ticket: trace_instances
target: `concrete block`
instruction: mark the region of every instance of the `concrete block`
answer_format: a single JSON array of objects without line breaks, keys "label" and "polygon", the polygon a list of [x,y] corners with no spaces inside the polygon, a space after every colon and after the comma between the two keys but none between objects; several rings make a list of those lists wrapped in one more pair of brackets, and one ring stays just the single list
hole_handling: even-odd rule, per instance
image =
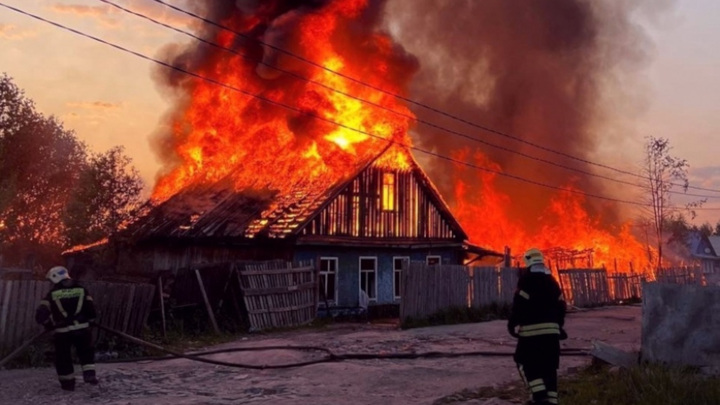
[{"label": "concrete block", "polygon": [[660,362],[671,364],[707,367],[720,367],[720,287],[712,286],[681,285],[660,283],[645,283],[643,287],[642,356],[643,361]]}]

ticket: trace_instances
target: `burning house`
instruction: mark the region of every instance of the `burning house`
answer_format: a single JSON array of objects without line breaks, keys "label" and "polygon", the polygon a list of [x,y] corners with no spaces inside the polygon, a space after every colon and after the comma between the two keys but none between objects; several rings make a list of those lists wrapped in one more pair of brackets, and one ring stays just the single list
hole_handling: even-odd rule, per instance
[{"label": "burning house", "polygon": [[[132,241],[132,247],[117,256],[119,268],[141,268],[148,272],[176,271],[198,265],[235,261],[270,260],[313,261],[319,269],[320,299],[339,306],[357,306],[360,294],[366,294],[371,304],[396,303],[401,297],[402,269],[408,261],[422,261],[428,264],[462,264],[466,261],[486,258],[497,261],[502,255],[468,243],[467,236],[428,177],[408,152],[396,147],[389,147],[378,155],[358,163],[356,170],[330,181],[323,177],[297,183],[284,192],[269,190],[234,190],[225,179],[208,186],[188,187],[152,209],[142,218],[118,236],[126,242]],[[388,166],[389,158],[402,160],[402,165]]]},{"label": "burning house", "polygon": [[[630,224],[622,220],[617,204],[585,199],[605,189],[595,179],[579,174],[593,171],[581,162],[595,151],[592,125],[597,98],[594,82],[606,82],[597,73],[602,41],[599,32],[605,13],[586,2],[571,1],[557,12],[555,2],[533,4],[533,25],[513,18],[520,27],[495,24],[495,6],[514,16],[518,6],[472,2],[466,6],[489,8],[466,14],[466,26],[483,31],[467,37],[463,28],[454,33],[478,54],[458,61],[463,52],[453,52],[453,64],[471,64],[458,72],[475,72],[480,60],[487,59],[488,71],[473,79],[482,89],[460,81],[436,90],[426,80],[441,77],[469,81],[466,74],[446,74],[446,58],[427,58],[441,63],[439,74],[427,74],[415,56],[394,39],[384,0],[272,0],[264,1],[241,0],[230,2],[188,2],[189,9],[215,23],[192,22],[195,33],[189,42],[169,44],[159,54],[165,64],[154,73],[156,82],[173,104],[152,140],[162,167],[152,192],[153,209],[106,245],[113,246],[110,267],[169,271],[198,264],[246,260],[314,260],[322,274],[324,296],[342,305],[355,305],[361,289],[376,303],[394,302],[398,295],[400,270],[405,259],[457,264],[496,253],[468,244],[469,239],[496,250],[509,246],[516,252],[532,246],[543,249],[562,248],[553,260],[559,265],[608,265],[615,260],[643,269],[647,248],[634,237]],[[532,134],[529,141],[558,148],[557,166],[544,164],[545,159],[524,159],[525,145],[486,149],[471,141],[477,133],[423,105],[437,105],[449,113],[464,112],[504,131]],[[422,162],[452,207],[453,213],[410,153],[414,148],[442,158]],[[444,36],[411,23],[404,32],[409,40],[432,33],[431,39]],[[484,105],[463,105],[467,100],[486,100]],[[464,94],[442,95],[450,87]],[[524,178],[534,184],[527,188],[516,180]],[[559,23],[572,22],[564,31],[556,29]],[[477,24],[478,15],[488,19],[487,24]],[[522,40],[500,41],[518,34]],[[447,24],[437,24],[436,29],[446,32]],[[508,35],[495,35],[493,30],[508,31]],[[415,2],[407,12],[418,13]],[[526,97],[530,86],[535,97]],[[513,175],[500,176],[508,168]]]}]

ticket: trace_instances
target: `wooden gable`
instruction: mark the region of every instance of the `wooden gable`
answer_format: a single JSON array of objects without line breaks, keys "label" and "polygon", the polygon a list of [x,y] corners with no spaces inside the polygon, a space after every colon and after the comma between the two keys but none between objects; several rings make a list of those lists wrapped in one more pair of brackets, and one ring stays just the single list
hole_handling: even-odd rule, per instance
[{"label": "wooden gable", "polygon": [[465,240],[467,236],[450,212],[447,206],[422,170],[415,163],[410,170],[390,170],[370,165],[352,179],[310,219],[299,231],[298,236],[321,237],[343,237],[388,239],[449,240],[460,241]]}]

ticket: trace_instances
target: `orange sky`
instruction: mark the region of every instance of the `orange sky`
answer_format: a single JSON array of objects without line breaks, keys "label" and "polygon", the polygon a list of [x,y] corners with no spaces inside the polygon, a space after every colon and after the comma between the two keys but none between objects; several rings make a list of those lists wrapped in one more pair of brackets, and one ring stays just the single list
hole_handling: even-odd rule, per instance
[{"label": "orange sky", "polygon": [[[0,71],[8,73],[45,114],[57,116],[95,151],[103,151],[115,145],[123,145],[146,181],[151,185],[159,166],[148,144],[149,135],[156,131],[168,105],[151,78],[151,63],[7,10],[0,8]],[[630,170],[640,161],[644,134],[670,138],[675,154],[690,161],[693,185],[720,189],[720,74],[720,55],[717,50],[720,39],[720,2],[709,0],[676,0],[672,9],[653,19],[638,20],[654,42],[654,49],[650,48],[651,62],[628,88],[634,89],[628,98],[642,103],[625,103],[619,100],[603,131],[629,134],[623,145],[611,144],[602,145],[595,160]],[[152,56],[168,43],[184,40],[176,34],[92,0],[1,0],[6,3]],[[190,23],[162,6],[147,0],[117,0],[121,4],[169,23],[188,27]],[[720,218],[720,211],[704,211],[698,220],[716,223]],[[707,202],[706,207],[720,207],[720,198]]]}]

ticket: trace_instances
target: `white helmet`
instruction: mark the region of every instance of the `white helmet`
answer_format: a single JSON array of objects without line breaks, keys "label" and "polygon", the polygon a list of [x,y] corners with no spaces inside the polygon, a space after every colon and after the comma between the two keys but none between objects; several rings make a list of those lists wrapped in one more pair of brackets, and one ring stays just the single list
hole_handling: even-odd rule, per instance
[{"label": "white helmet", "polygon": [[71,279],[68,271],[66,267],[60,266],[55,266],[48,271],[46,278],[54,284],[56,284],[65,279]]},{"label": "white helmet", "polygon": [[544,264],[544,258],[542,253],[539,249],[535,248],[530,248],[524,255],[524,259],[526,267],[530,267],[536,264]]}]

